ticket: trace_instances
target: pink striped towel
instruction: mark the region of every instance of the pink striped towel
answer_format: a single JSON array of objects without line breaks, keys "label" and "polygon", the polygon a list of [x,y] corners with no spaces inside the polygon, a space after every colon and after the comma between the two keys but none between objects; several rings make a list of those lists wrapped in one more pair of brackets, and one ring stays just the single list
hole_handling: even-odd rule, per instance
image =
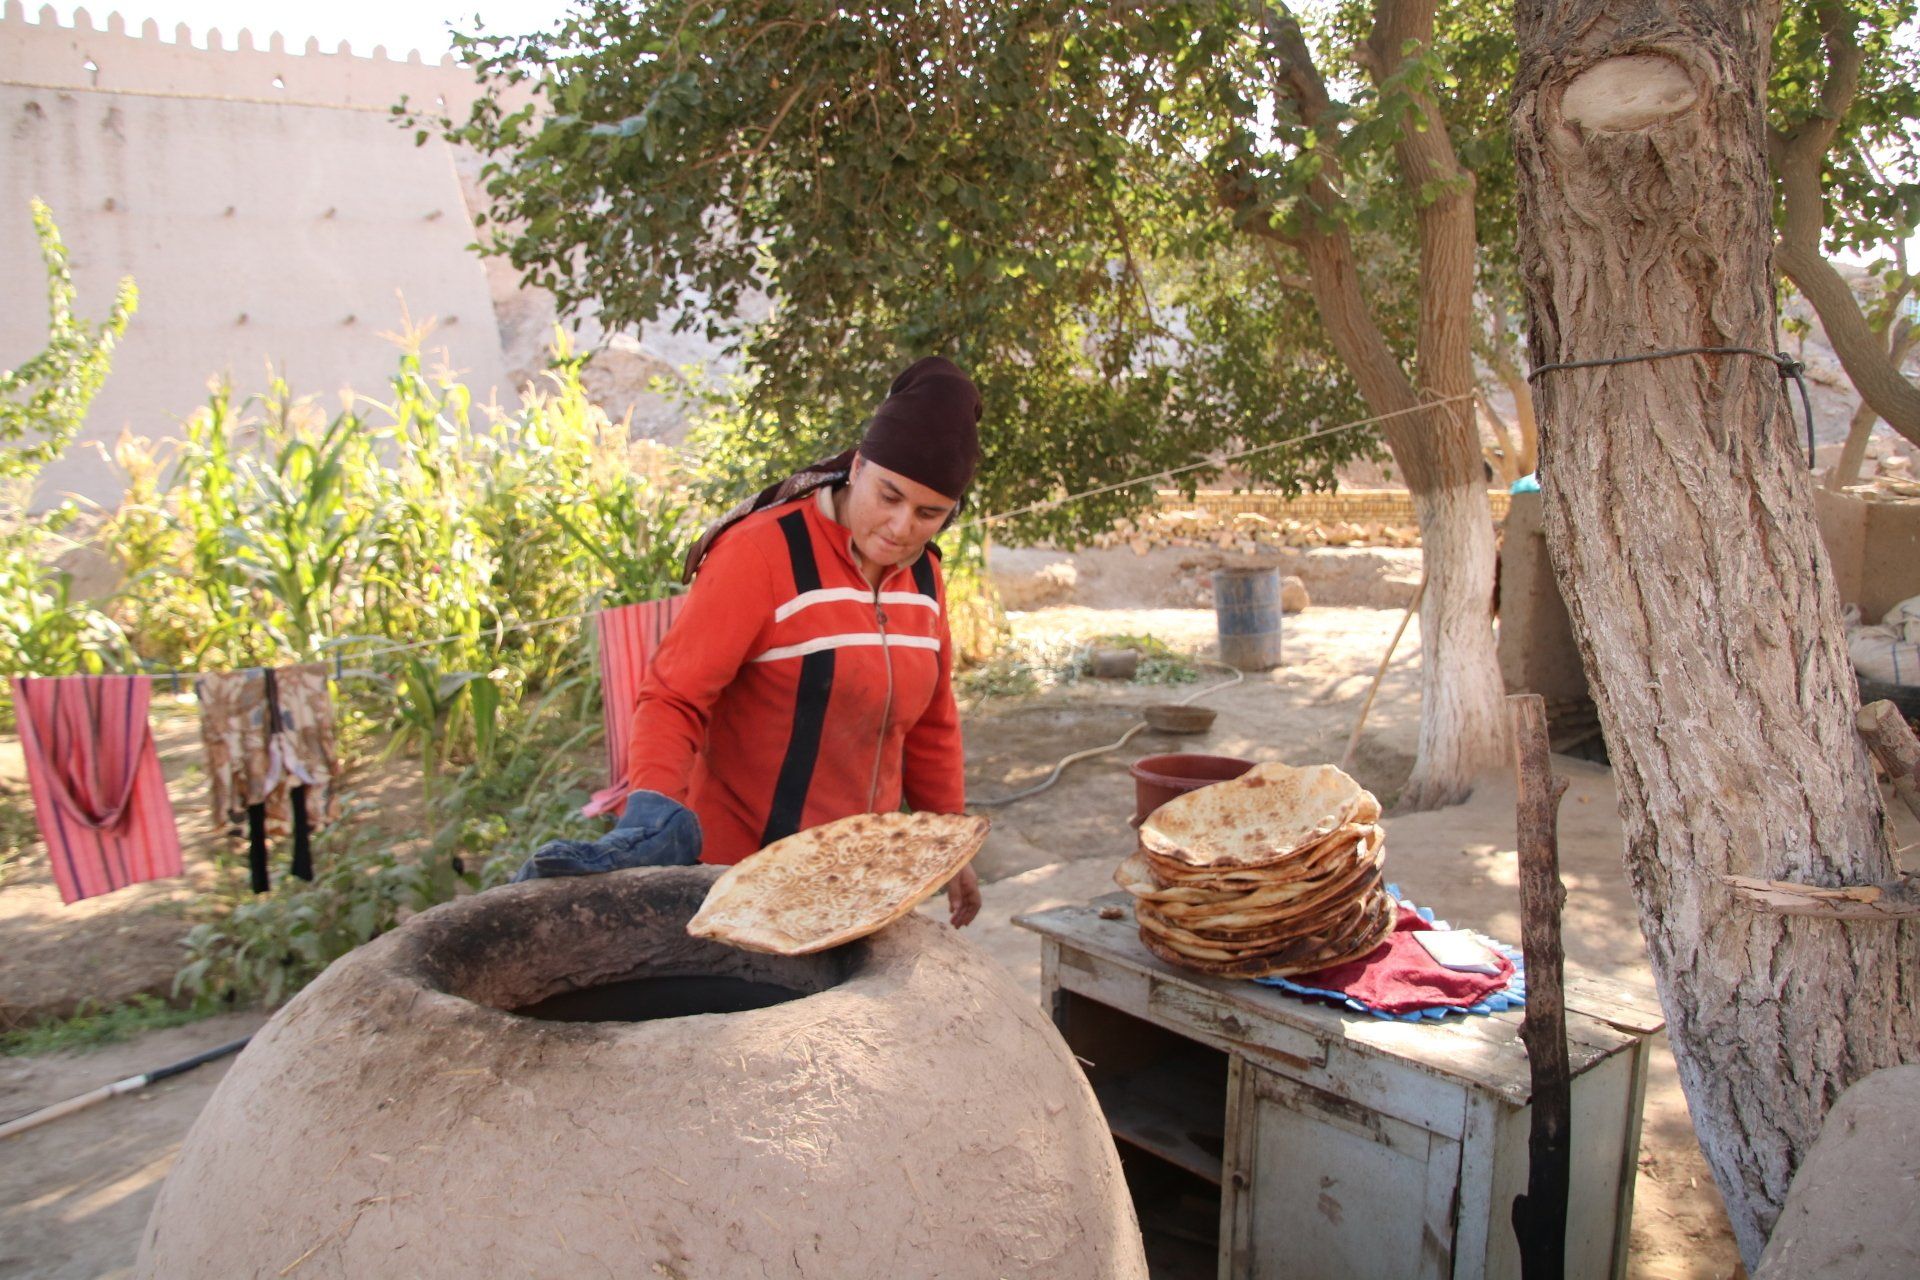
[{"label": "pink striped towel", "polygon": [[665,599],[621,606],[601,612],[596,619],[599,647],[610,784],[595,794],[581,812],[587,817],[620,812],[630,790],[627,780],[630,725],[647,667],[688,597],[683,593]]},{"label": "pink striped towel", "polygon": [[111,892],[135,883],[183,874],[182,850],[148,719],[151,683],[146,676],[74,676],[50,678],[14,677],[12,681],[17,719],[38,823],[64,904]]}]

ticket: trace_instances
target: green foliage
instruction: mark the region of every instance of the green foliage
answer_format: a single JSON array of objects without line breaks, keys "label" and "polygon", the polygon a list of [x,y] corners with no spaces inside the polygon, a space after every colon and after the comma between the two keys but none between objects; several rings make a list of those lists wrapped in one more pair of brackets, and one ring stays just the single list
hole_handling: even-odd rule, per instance
[{"label": "green foliage", "polygon": [[[126,501],[94,535],[119,557],[128,579],[107,613],[77,604],[43,557],[9,554],[0,564],[0,658],[12,669],[48,674],[158,666],[221,669],[343,656],[350,664],[336,704],[343,745],[378,742],[420,758],[425,792],[413,848],[365,813],[347,815],[317,838],[315,883],[284,879],[269,896],[227,896],[192,932],[176,991],[278,1003],[337,957],[420,909],[503,879],[535,846],[554,836],[584,834],[581,753],[602,730],[581,615],[597,607],[660,597],[674,585],[696,518],[667,473],[587,398],[579,361],[561,342],[546,383],[514,414],[475,419],[466,387],[422,362],[418,330],[407,335],[386,399],[358,399],[331,415],[276,381],[264,395],[244,399],[217,385],[167,464],[148,442],[123,437],[114,454],[129,476]],[[32,836],[0,810],[0,875],[8,874]],[[69,511],[36,522],[30,537],[48,541],[73,518]]]},{"label": "green foliage", "polygon": [[1841,26],[1849,29],[1862,54],[1857,90],[1825,154],[1821,183],[1826,219],[1823,241],[1826,252],[1870,254],[1911,237],[1920,225],[1920,49],[1920,7],[1911,0],[1790,0],[1775,31],[1768,106],[1770,126],[1777,132],[1790,132],[1811,119],[1830,117],[1832,108],[1823,99],[1834,74],[1821,20],[1822,10],[1832,10]]},{"label": "green foliage", "polygon": [[[457,38],[482,73],[534,85],[552,110],[543,116],[483,99],[463,121],[410,117],[486,154],[482,178],[497,207],[486,243],[572,311],[592,302],[605,324],[703,327],[745,356],[741,383],[702,388],[705,481],[731,498],[852,441],[896,370],[929,351],[949,354],[973,373],[991,410],[975,510],[999,511],[1181,465],[1232,445],[1284,439],[1358,403],[1299,297],[1274,289],[1223,300],[1224,274],[1169,270],[1218,235],[1212,175],[1196,167],[1174,124],[1190,104],[1182,80],[1223,45],[1221,5],[1189,4],[1102,9],[1064,3],[884,4],[853,9],[778,0],[725,7],[595,0],[543,34]],[[1150,499],[1151,481],[1016,522],[1010,536],[1086,534]],[[1187,312],[1236,305],[1284,345],[1249,360],[1250,343],[1222,347],[1188,325]],[[1315,442],[1293,466],[1277,451],[1268,473],[1314,480],[1368,444],[1363,434]],[[774,300],[765,321],[743,319],[743,304],[758,291]]]},{"label": "green foliage", "polygon": [[433,806],[434,824],[422,848],[402,848],[370,821],[371,813],[350,813],[316,838],[316,879],[310,884],[286,876],[266,895],[228,899],[217,918],[196,925],[185,940],[189,960],[176,977],[175,990],[201,998],[277,1005],[315,977],[333,960],[394,927],[408,916],[462,894],[501,884],[538,845],[555,838],[579,838],[600,827],[578,816],[588,777],[577,750],[598,730],[597,714],[582,728],[581,704],[587,683],[577,678],[522,707],[500,709],[497,741],[513,746],[465,768]]},{"label": "green foliage", "polygon": [[1014,638],[992,657],[955,674],[956,693],[973,705],[990,698],[1021,697],[1075,684],[1091,678],[1091,653],[1096,649],[1130,648],[1141,654],[1132,685],[1185,684],[1197,680],[1201,671],[1193,659],[1154,637],[1125,633],[1103,634],[1089,639],[1053,631]]},{"label": "green foliage", "polygon": [[270,894],[239,902],[220,918],[195,925],[184,942],[190,958],[175,978],[175,992],[276,1005],[318,975],[331,961],[393,927],[404,915],[452,897],[460,881],[449,861],[405,857],[390,845],[368,849],[362,824],[346,820],[316,838],[316,879],[310,883],[284,876]]},{"label": "green foliage", "polygon": [[957,666],[986,661],[1001,650],[1011,635],[1005,611],[987,576],[988,530],[984,525],[962,525],[944,540],[948,550],[942,563],[946,594],[946,612]]},{"label": "green foliage", "polygon": [[1088,644],[1089,650],[1103,648],[1128,649],[1138,652],[1141,656],[1134,678],[1135,683],[1160,684],[1191,683],[1199,678],[1200,670],[1189,656],[1174,649],[1153,636],[1123,633],[1095,636]]},{"label": "green foliage", "polygon": [[[477,746],[486,699],[553,682],[583,661],[577,626],[526,628],[517,625],[666,593],[692,533],[693,514],[662,477],[642,475],[624,431],[590,403],[579,376],[581,363],[562,347],[543,389],[531,392],[519,413],[476,421],[465,386],[425,366],[416,332],[406,340],[385,400],[361,399],[331,415],[276,380],[265,395],[242,400],[220,385],[189,422],[166,486],[152,480],[153,452],[124,441],[120,455],[133,481],[127,502],[105,528],[129,578],[113,609],[150,663],[230,667],[345,656],[357,669],[407,674],[400,660],[359,663],[356,652],[443,639],[417,656],[433,673],[417,690],[456,680],[460,691],[412,701],[439,727],[434,736],[463,756]],[[468,695],[464,685],[483,679],[501,684],[493,694]]]},{"label": "green foliage", "polygon": [[171,1005],[151,995],[137,994],[124,1003],[108,1006],[85,1000],[72,1016],[0,1034],[0,1056],[29,1056],[90,1051],[150,1032],[194,1022],[222,1011],[217,1002],[201,1000],[186,1006]]},{"label": "green foliage", "polygon": [[491,763],[497,732],[501,691],[495,676],[469,672],[442,673],[435,661],[410,654],[403,657],[396,682],[397,709],[393,735],[388,744],[389,753],[413,745],[422,760],[424,801],[429,814],[435,810],[435,779],[450,746],[449,737],[457,722],[471,725],[475,759],[483,766]]},{"label": "green foliage", "polygon": [[[70,502],[35,515],[29,509],[32,490],[46,464],[59,456],[79,433],[89,407],[109,372],[112,353],[138,303],[132,279],[122,279],[107,319],[95,326],[75,315],[76,292],[67,265],[65,247],[48,206],[35,199],[32,216],[48,282],[48,339],[43,349],[12,370],[0,371],[0,672],[55,676],[100,670],[125,655],[125,637],[102,611],[73,597],[69,575],[52,567],[51,561],[72,543],[65,535],[79,515]],[[11,719],[11,695],[0,690],[0,724]]]},{"label": "green foliage", "polygon": [[75,315],[76,293],[68,267],[65,247],[50,209],[38,199],[31,201],[32,217],[48,281],[48,342],[43,349],[12,370],[0,371],[0,484],[23,481],[30,485],[47,462],[60,455],[81,429],[89,407],[109,372],[112,354],[139,302],[133,279],[122,278],[107,318],[95,326]]},{"label": "green foliage", "polygon": [[26,853],[38,840],[38,833],[25,793],[0,793],[0,888],[4,888],[16,875],[24,863]]},{"label": "green foliage", "polygon": [[45,676],[102,672],[127,652],[126,637],[114,621],[91,604],[72,597],[70,574],[50,568],[30,547],[31,538],[18,538],[0,554],[0,671]]}]

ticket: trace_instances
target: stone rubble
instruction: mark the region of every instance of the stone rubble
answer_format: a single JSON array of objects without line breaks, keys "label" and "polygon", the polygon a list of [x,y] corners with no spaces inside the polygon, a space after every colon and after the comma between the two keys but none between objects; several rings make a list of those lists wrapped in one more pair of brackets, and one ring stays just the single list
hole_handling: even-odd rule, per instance
[{"label": "stone rubble", "polygon": [[1155,547],[1201,548],[1255,554],[1264,548],[1379,547],[1414,548],[1420,545],[1418,527],[1380,522],[1324,521],[1284,518],[1276,519],[1250,512],[1228,515],[1194,507],[1158,507],[1135,517],[1118,519],[1112,528],[1090,539],[1090,546],[1101,547],[1126,546],[1142,557]]}]

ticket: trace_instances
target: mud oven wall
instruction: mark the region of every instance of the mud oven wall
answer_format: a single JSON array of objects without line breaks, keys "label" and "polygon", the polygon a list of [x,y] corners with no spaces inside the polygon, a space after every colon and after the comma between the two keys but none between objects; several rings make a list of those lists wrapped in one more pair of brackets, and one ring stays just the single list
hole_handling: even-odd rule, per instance
[{"label": "mud oven wall", "polygon": [[[433,910],[338,963],[276,1016],[235,1065],[192,1131],[156,1205],[137,1269],[145,1277],[278,1274],[298,1262],[302,1276],[537,1274],[882,1276],[943,1275],[1145,1276],[1144,1255],[1117,1157],[1091,1091],[1057,1033],[1015,982],[945,926],[914,916],[859,944],[799,961],[755,955],[684,936],[713,870],[675,867],[507,886]],[[638,1022],[554,1022],[512,1013],[573,989],[671,975],[707,975],[786,987],[795,998],[763,1008]]]}]

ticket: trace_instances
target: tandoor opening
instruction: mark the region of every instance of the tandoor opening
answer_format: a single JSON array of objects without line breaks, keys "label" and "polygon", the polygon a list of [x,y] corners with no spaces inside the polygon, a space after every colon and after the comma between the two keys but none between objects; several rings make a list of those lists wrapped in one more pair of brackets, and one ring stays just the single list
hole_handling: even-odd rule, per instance
[{"label": "tandoor opening", "polygon": [[812,955],[788,957],[756,953],[687,935],[686,926],[719,873],[713,868],[653,868],[502,887],[464,901],[435,928],[417,934],[421,963],[418,976],[426,987],[519,1016],[561,1023],[638,1023],[699,1015],[745,1013],[819,994],[840,984],[862,967],[869,951],[864,941]]},{"label": "tandoor opening", "polygon": [[699,1014],[734,1013],[768,1007],[806,996],[808,992],[777,984],[724,975],[672,975],[629,979],[563,992],[512,1011],[526,1017],[565,1022],[635,1022],[682,1017]]}]

